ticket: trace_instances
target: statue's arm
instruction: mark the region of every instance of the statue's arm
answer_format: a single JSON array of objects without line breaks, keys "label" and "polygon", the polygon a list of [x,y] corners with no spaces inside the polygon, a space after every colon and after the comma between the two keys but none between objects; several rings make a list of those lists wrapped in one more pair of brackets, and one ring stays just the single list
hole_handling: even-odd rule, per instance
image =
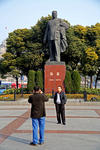
[{"label": "statue's arm", "polygon": [[66,22],[61,20],[61,26],[64,27],[65,27],[66,31],[69,27],[69,26]]},{"label": "statue's arm", "polygon": [[48,24],[47,24],[44,36],[43,43],[45,44],[47,39],[48,31]]}]

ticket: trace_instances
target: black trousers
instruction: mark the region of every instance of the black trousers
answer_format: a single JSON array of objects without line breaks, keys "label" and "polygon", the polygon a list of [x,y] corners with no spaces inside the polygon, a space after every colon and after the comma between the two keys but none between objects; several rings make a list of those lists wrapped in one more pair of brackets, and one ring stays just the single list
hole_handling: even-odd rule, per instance
[{"label": "black trousers", "polygon": [[51,40],[50,42],[49,40],[49,45],[50,57],[50,61],[59,61],[60,63],[60,40]]},{"label": "black trousers", "polygon": [[64,122],[65,124],[65,104],[55,104],[56,108],[57,119],[58,123],[61,123],[61,119],[63,124]]}]

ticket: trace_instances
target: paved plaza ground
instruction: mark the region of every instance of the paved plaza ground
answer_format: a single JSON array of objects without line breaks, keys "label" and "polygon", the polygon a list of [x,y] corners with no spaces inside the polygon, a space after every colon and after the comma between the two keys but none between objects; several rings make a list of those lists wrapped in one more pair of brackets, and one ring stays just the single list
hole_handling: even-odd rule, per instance
[{"label": "paved plaza ground", "polygon": [[22,99],[21,101],[13,102],[0,102],[0,150],[34,150],[85,150],[100,150],[100,103],[93,103],[95,102],[89,103],[83,103],[85,102],[77,103],[69,103],[69,101],[66,105],[66,125],[58,125],[56,119],[56,114],[54,105],[51,99],[47,104],[46,102],[46,111],[47,115],[46,120],[45,137],[45,141],[44,145],[39,145],[35,147],[34,146],[30,146],[29,144],[32,140],[32,126],[30,116],[30,104],[27,103],[27,100]]}]

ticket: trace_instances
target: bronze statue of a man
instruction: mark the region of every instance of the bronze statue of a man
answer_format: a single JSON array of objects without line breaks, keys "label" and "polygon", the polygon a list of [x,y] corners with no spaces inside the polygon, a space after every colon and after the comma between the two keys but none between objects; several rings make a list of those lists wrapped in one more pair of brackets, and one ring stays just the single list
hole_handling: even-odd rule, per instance
[{"label": "bronze statue of a man", "polygon": [[68,24],[61,19],[57,18],[57,11],[53,11],[52,14],[52,20],[48,21],[44,37],[44,43],[48,42],[50,54],[50,56],[49,60],[51,61],[55,61],[60,62],[60,52],[64,52],[66,49],[66,47],[68,47],[67,41],[65,33],[65,30],[67,30],[69,26]]}]

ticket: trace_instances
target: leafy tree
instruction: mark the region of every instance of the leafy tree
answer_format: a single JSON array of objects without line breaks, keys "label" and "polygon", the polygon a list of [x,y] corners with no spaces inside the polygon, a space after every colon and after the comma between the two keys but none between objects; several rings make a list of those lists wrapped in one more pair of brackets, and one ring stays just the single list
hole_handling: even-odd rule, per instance
[{"label": "leafy tree", "polygon": [[0,72],[1,78],[6,78],[6,76],[5,76],[7,73],[8,72],[11,70],[1,62],[3,62],[2,58],[0,61]]},{"label": "leafy tree", "polygon": [[6,67],[7,69],[5,73],[9,73],[9,75],[16,79],[16,86],[18,90],[18,79],[20,75],[20,71],[17,69],[16,64],[17,63],[15,58],[14,60],[14,57],[11,53],[7,52],[4,54],[3,53],[3,57],[6,59],[2,60],[1,66],[2,66],[5,71]]},{"label": "leafy tree", "polygon": [[100,35],[100,27],[99,27],[99,31],[96,26],[100,26],[99,25],[99,24],[94,26],[88,27],[86,27],[86,31],[85,38],[86,47],[84,51],[83,52],[82,58],[81,61],[81,65],[82,63],[81,69],[83,74],[86,75],[90,76],[90,88],[92,88],[92,84],[93,80],[92,81],[92,76],[96,74],[100,64],[99,63],[99,47],[100,49],[98,42],[99,40],[98,35]]},{"label": "leafy tree", "polygon": [[97,80],[99,79],[100,73],[100,23],[98,23],[93,27],[95,27],[96,33],[96,41],[95,39],[96,47],[96,52],[98,56],[97,65],[98,68],[96,74],[97,75],[96,79],[95,88],[97,87]]},{"label": "leafy tree", "polygon": [[46,17],[41,17],[40,21],[39,19],[36,25],[32,27],[32,40],[36,43],[43,43],[43,39],[46,27],[48,21],[51,20],[52,17],[49,15]]},{"label": "leafy tree", "polygon": [[72,28],[74,28],[74,32],[75,36],[79,38],[80,39],[82,43],[86,44],[86,38],[87,28],[83,26],[79,25],[76,25]]},{"label": "leafy tree", "polygon": [[41,66],[43,59],[43,54],[40,54],[39,50],[41,47],[41,43],[33,43],[32,40],[32,30],[30,29],[19,29],[9,34],[9,36],[7,40],[7,52],[3,55],[4,61],[5,64],[10,67],[11,66],[13,66],[17,68],[17,70],[21,70],[21,71],[24,75],[28,75],[28,71],[31,69],[38,70],[36,69],[41,68]]},{"label": "leafy tree", "polygon": [[84,55],[82,62],[82,67],[81,65],[82,69],[81,67],[83,74],[90,76],[90,88],[92,88],[92,76],[96,74],[97,68],[97,62],[98,56],[95,51],[95,48],[94,50],[92,47],[88,48],[87,48]]},{"label": "leafy tree", "polygon": [[66,64],[71,66],[72,69],[76,69],[79,62],[81,61],[82,53],[83,52],[85,48],[85,44],[84,43],[79,37],[75,35],[74,28],[72,25],[67,31],[66,35],[67,37],[68,44],[68,48],[66,50],[62,55],[62,60],[66,62]]}]

